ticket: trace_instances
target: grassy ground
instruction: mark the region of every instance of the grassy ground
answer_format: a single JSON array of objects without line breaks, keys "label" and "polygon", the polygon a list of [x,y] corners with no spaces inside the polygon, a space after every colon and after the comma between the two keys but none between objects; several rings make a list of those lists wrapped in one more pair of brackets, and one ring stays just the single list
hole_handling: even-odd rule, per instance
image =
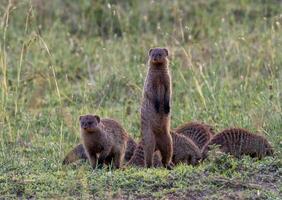
[{"label": "grassy ground", "polygon": [[[214,0],[184,1],[129,1],[79,1],[5,0],[0,3],[1,26],[0,73],[1,88],[0,93],[0,199],[23,198],[115,198],[148,198],[235,199],[281,199],[282,193],[282,106],[282,26],[282,2],[277,0],[218,1]],[[88,163],[79,163],[64,168],[61,163],[66,152],[79,142],[79,131],[78,116],[87,113],[93,113],[118,119],[133,137],[140,138],[139,107],[146,67],[147,50],[155,46],[167,46],[171,53],[171,67],[173,87],[172,127],[191,120],[199,120],[214,125],[216,132],[231,126],[237,126],[260,132],[266,136],[273,145],[276,152],[274,158],[266,158],[260,161],[246,157],[239,161],[227,155],[212,156],[198,167],[179,165],[171,172],[163,169],[140,169],[132,168],[114,171],[102,170],[92,171]]]}]

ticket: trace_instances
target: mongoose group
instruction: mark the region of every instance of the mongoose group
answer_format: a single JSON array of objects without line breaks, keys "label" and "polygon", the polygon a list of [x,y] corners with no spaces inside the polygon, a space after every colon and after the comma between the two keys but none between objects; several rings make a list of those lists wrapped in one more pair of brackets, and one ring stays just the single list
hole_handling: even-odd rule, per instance
[{"label": "mongoose group", "polygon": [[79,117],[81,132],[81,143],[68,153],[62,164],[69,164],[80,159],[88,160],[93,168],[101,168],[104,164],[111,165],[117,169],[123,166],[152,167],[164,167],[168,169],[172,169],[176,165],[180,163],[196,165],[206,158],[212,145],[217,145],[221,151],[233,155],[239,159],[242,155],[247,155],[261,159],[265,156],[273,156],[273,149],[265,137],[252,133],[247,130],[240,128],[231,128],[223,130],[221,133],[215,134],[212,126],[198,122],[192,122],[186,123],[174,129],[170,128],[171,102],[172,98],[171,79],[168,56],[170,55],[166,48],[154,48],[149,50],[148,69],[142,96],[140,113],[141,133],[142,139],[137,143],[129,135],[119,122],[113,119],[101,118],[97,115],[84,115]]}]

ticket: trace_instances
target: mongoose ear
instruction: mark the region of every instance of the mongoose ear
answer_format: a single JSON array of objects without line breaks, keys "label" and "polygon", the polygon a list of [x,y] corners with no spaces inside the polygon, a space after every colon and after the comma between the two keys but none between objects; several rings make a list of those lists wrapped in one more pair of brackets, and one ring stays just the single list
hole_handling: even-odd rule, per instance
[{"label": "mongoose ear", "polygon": [[100,117],[98,115],[94,115],[94,116],[96,119],[99,124],[100,122]]},{"label": "mongoose ear", "polygon": [[169,54],[168,49],[167,48],[163,48],[164,52],[165,51],[167,57]]},{"label": "mongoose ear", "polygon": [[83,116],[81,116],[83,115],[79,116],[79,121],[81,121]]},{"label": "mongoose ear", "polygon": [[150,48],[148,55],[150,56],[153,49],[154,48]]}]

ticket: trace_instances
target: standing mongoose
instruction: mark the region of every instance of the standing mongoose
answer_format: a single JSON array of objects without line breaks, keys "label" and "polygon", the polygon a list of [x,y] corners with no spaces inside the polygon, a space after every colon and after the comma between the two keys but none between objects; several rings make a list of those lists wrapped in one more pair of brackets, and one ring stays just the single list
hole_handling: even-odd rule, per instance
[{"label": "standing mongoose", "polygon": [[214,134],[213,129],[210,125],[199,122],[187,122],[189,123],[184,123],[183,125],[176,127],[178,128],[172,129],[177,133],[179,133],[184,135],[189,138],[202,150],[203,147],[210,141]]},{"label": "standing mongoose", "polygon": [[171,161],[173,151],[172,144],[172,139],[170,133],[170,121],[171,87],[171,81],[169,69],[168,50],[164,48],[155,48],[149,50],[148,70],[146,78],[144,85],[143,94],[141,105],[141,132],[144,143],[145,159],[146,167],[152,167],[153,163],[153,155],[156,150],[160,151],[164,167],[171,169],[170,163]]},{"label": "standing mongoose", "polygon": [[210,142],[204,147],[204,149],[203,153],[206,158],[207,154],[207,153],[210,148],[210,145],[219,145],[220,150],[226,153],[229,153],[239,158],[242,155],[248,155],[252,157],[257,157],[260,159],[265,156],[269,156],[273,155],[273,149],[272,147],[267,140],[263,136],[254,134],[250,132],[247,130],[240,128],[229,128],[231,129],[226,129],[224,130],[220,133],[214,136]]},{"label": "standing mongoose", "polygon": [[[74,162],[81,159],[83,160],[87,160],[87,157],[84,148],[82,144],[79,144],[73,148],[70,152],[68,152],[63,161],[63,165],[66,165]],[[128,137],[125,154],[124,158],[127,163],[131,158],[133,154],[135,149],[137,146],[137,144],[132,137],[128,136]]]},{"label": "standing mongoose", "polygon": [[86,153],[88,159],[92,167],[96,169],[96,166],[102,167],[104,163],[110,161],[108,160],[113,160],[113,164],[116,169],[120,168],[123,160],[126,148],[126,145],[128,137],[126,132],[120,124],[116,121],[112,119],[100,119],[100,117],[96,115],[85,115],[79,117],[80,124],[81,130],[81,137],[82,143]]},{"label": "standing mongoose", "polygon": [[[190,139],[181,134],[173,132],[171,132],[173,143],[173,150],[172,163],[176,165],[177,164],[182,163],[195,165],[198,164],[202,157],[201,151],[195,143]],[[126,164],[128,165],[132,165],[140,167],[144,167],[145,166],[144,157],[144,143],[142,140],[138,145],[132,157],[128,163]],[[162,166],[161,160],[161,156],[159,152],[155,152],[154,155],[153,161],[153,165],[154,167],[158,167]]]}]

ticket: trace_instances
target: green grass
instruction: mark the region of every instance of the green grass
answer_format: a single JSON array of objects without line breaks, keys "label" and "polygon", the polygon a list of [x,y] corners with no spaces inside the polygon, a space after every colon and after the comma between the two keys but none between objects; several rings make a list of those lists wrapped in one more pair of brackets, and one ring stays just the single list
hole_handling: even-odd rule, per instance
[{"label": "green grass", "polygon": [[[275,0],[265,1],[261,0],[231,1],[204,0],[194,1],[136,1],[86,1],[51,1],[35,0],[11,1],[5,0],[0,3],[1,28],[0,71],[0,85],[0,198],[91,198],[144,198],[247,199],[280,199],[282,194],[282,106],[282,16],[282,1]],[[78,116],[87,112],[118,119],[130,134],[136,139],[140,138],[139,108],[145,74],[148,49],[155,46],[167,46],[170,52],[173,91],[172,128],[186,121],[199,120],[214,125],[216,132],[231,126],[237,126],[260,132],[268,138],[275,150],[275,158],[266,158],[260,161],[247,158],[237,160],[227,155],[213,157],[197,167],[181,165],[170,171],[163,169],[145,169],[141,170],[134,168],[113,171],[101,170],[92,171],[88,163],[79,162],[75,165],[64,167],[60,164],[66,153],[79,142],[79,131]]]}]

